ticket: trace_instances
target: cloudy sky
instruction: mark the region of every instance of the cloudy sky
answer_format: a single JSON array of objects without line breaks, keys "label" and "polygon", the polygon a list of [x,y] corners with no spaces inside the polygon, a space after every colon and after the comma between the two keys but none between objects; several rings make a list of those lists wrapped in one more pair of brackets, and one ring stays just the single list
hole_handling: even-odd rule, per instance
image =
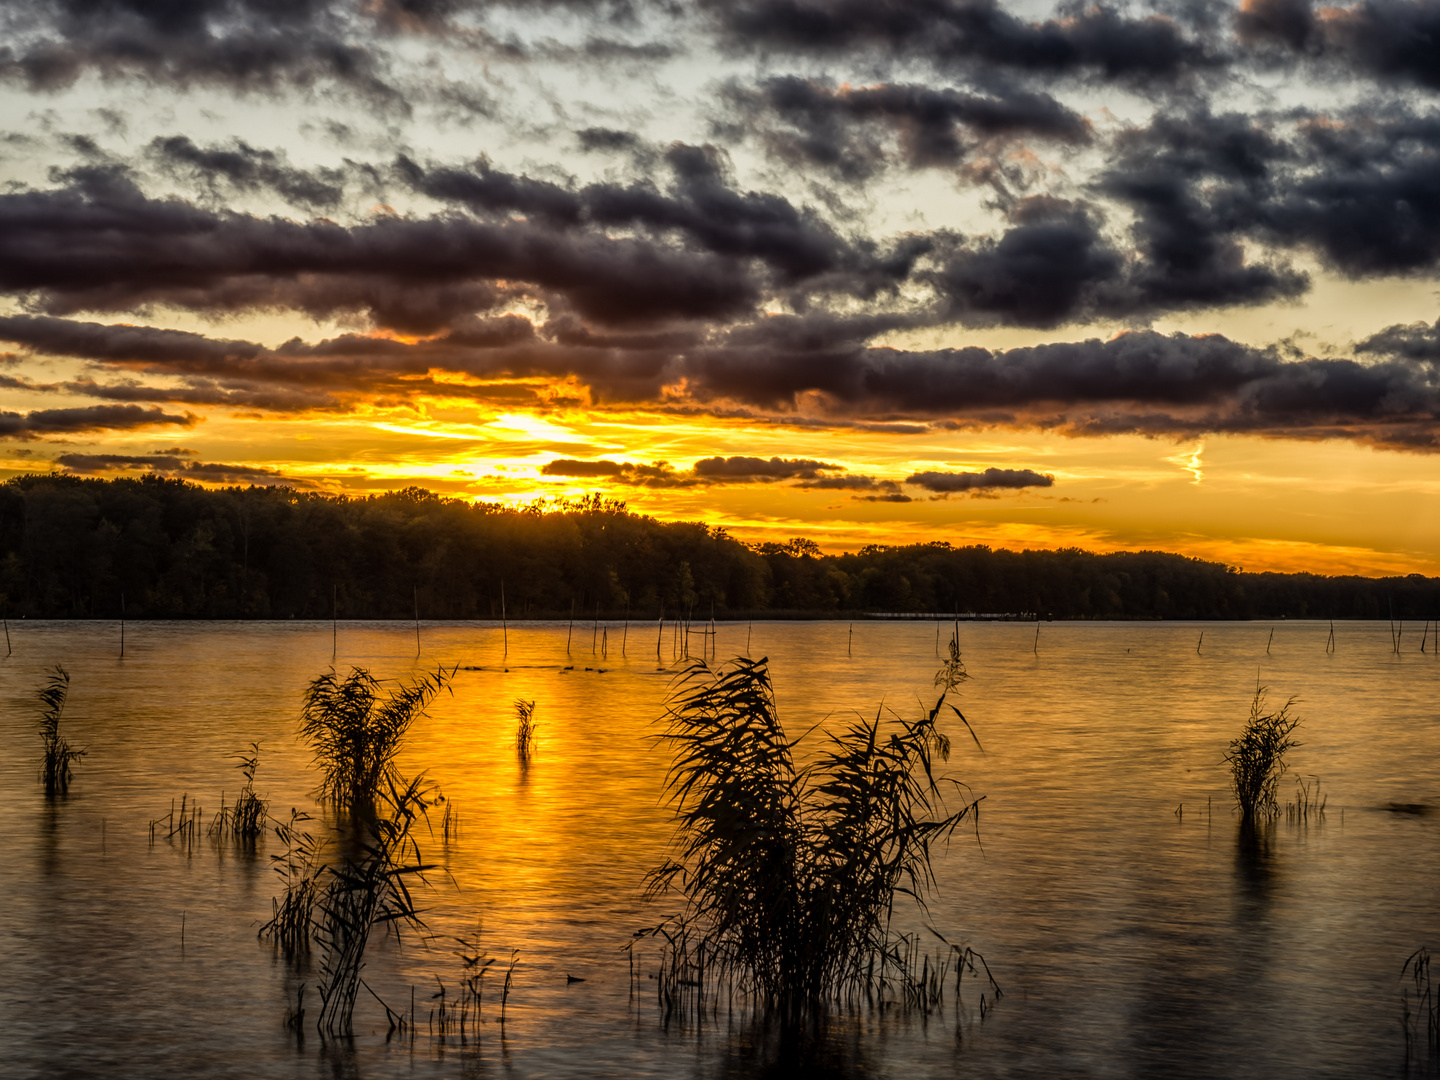
[{"label": "cloudy sky", "polygon": [[949,0],[527,0],[12,0],[0,19],[0,471],[182,476],[204,484],[278,482],[362,494],[416,483],[452,495],[514,503],[600,491],[656,516],[723,523],[744,540],[810,536],[830,550],[930,539],[1009,546],[1168,549],[1256,569],[1440,573],[1440,1],[1383,0],[1320,9],[1302,0],[1183,0],[1096,6]]}]

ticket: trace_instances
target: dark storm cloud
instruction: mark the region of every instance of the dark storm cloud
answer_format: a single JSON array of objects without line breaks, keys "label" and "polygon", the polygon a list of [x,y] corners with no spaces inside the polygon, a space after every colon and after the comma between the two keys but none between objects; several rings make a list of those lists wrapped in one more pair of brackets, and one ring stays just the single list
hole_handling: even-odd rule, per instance
[{"label": "dark storm cloud", "polygon": [[1064,18],[1030,21],[1012,15],[992,0],[745,0],[737,3],[704,0],[732,50],[833,56],[874,51],[910,60],[924,59],[949,72],[984,65],[1037,75],[1075,75],[1136,82],[1170,82],[1221,66],[1226,58],[1203,39],[1161,14],[1131,16],[1104,4],[1082,8]]},{"label": "dark storm cloud", "polygon": [[918,472],[907,477],[905,482],[938,494],[991,491],[998,489],[1021,489],[1031,487],[1049,487],[1054,485],[1054,477],[1027,469],[1005,469],[992,467],[980,472],[958,472],[930,471]]},{"label": "dark storm cloud", "polygon": [[308,87],[328,81],[343,84],[373,97],[396,99],[376,56],[352,30],[345,5],[326,0],[191,0],[157,3],[146,0],[30,0],[11,5],[0,24],[6,32],[6,44],[0,48],[0,74],[21,79],[35,90],[61,89],[90,71],[111,79],[130,75],[180,87],[208,85],[251,91],[274,91],[287,86]]},{"label": "dark storm cloud", "polygon": [[[293,341],[276,349],[167,331],[28,316],[0,317],[0,337],[107,367],[178,378],[178,387],[83,379],[43,386],[16,380],[17,388],[88,395],[114,401],[240,405],[282,412],[350,408],[359,400],[405,405],[422,398],[482,401],[536,394],[533,387],[504,385],[505,380],[573,378],[597,401],[741,415],[792,417],[804,423],[879,421],[894,429],[901,418],[941,421],[963,427],[994,425],[1036,427],[1072,434],[1192,435],[1213,432],[1349,439],[1415,449],[1432,448],[1440,409],[1440,368],[1391,348],[1396,358],[1365,364],[1343,359],[1283,360],[1276,351],[1250,348],[1221,337],[1133,332],[1105,341],[1091,340],[994,351],[978,348],[913,351],[869,347],[866,321],[774,317],[706,339],[655,349],[644,334],[562,344],[548,327],[476,325],[469,331],[411,343],[349,334],[310,345]],[[689,470],[606,462],[583,462],[584,472],[654,486],[797,480],[814,483],[842,467],[808,459],[738,457],[703,459]],[[53,412],[113,421],[190,423],[194,420],[128,405]],[[456,383],[446,371],[501,383]],[[562,459],[550,472],[575,467]]]},{"label": "dark storm cloud", "polygon": [[1392,356],[1403,360],[1440,361],[1440,321],[1434,324],[1419,322],[1401,325],[1392,325],[1356,344],[1356,351],[1363,354]]},{"label": "dark storm cloud", "polygon": [[83,407],[31,411],[23,414],[9,411],[0,412],[0,438],[30,439],[69,434],[113,430],[130,430],[144,427],[174,425],[189,428],[199,420],[192,414],[177,415],[166,413],[159,408],[143,408],[137,405],[96,405]]},{"label": "dark storm cloud", "polygon": [[542,475],[583,478],[616,477],[624,474],[627,464],[604,459],[588,460],[566,459],[555,459],[545,464],[540,470]]},{"label": "dark storm cloud", "polygon": [[1430,90],[1440,89],[1440,65],[1436,64],[1435,43],[1440,34],[1440,10],[1432,3],[1415,0],[1371,0],[1353,5],[1318,8],[1309,0],[1244,0],[1235,18],[1236,31],[1243,40],[1253,45],[1276,45],[1302,56],[1327,62],[1333,70],[1362,72],[1380,81],[1411,83]]},{"label": "dark storm cloud", "polygon": [[715,483],[738,482],[765,482],[783,479],[796,479],[815,480],[821,471],[843,471],[843,466],[807,459],[783,459],[775,456],[768,459],[746,456],[717,457],[695,461],[694,472],[697,477]]},{"label": "dark storm cloud", "polygon": [[349,228],[329,221],[300,222],[203,209],[180,200],[147,198],[121,169],[86,167],[72,171],[65,187],[0,195],[0,288],[23,295],[44,311],[124,310],[153,302],[216,313],[269,307],[297,309],[316,316],[360,309],[398,329],[422,333],[496,301],[498,281],[525,282],[602,325],[672,318],[721,318],[749,310],[760,297],[760,284],[732,252],[692,251],[670,245],[554,228],[538,220],[483,221],[457,213],[418,218],[383,216]]},{"label": "dark storm cloud", "polygon": [[396,163],[396,175],[415,190],[432,198],[460,205],[480,215],[535,215],[559,228],[640,229],[656,235],[676,234],[687,244],[720,257],[758,260],[771,270],[782,287],[832,273],[860,275],[881,284],[903,279],[909,265],[902,257],[896,264],[857,250],[814,212],[795,206],[785,198],[770,193],[737,191],[727,176],[724,160],[713,147],[676,144],[662,154],[672,180],[665,191],[648,182],[626,185],[598,183],[575,189],[503,172],[482,161],[467,167],[422,166],[402,156]]},{"label": "dark storm cloud", "polygon": [[161,476],[181,478],[205,483],[228,484],[272,484],[283,483],[290,486],[310,486],[306,483],[286,476],[278,470],[249,465],[188,461],[176,456],[161,453],[153,455],[69,454],[60,455],[54,460],[68,472],[83,475],[95,475],[123,471],[139,471]]},{"label": "dark storm cloud", "polygon": [[197,146],[188,136],[177,135],[154,139],[148,151],[173,176],[207,188],[217,198],[225,188],[243,192],[270,190],[292,204],[313,209],[331,209],[338,205],[344,193],[344,173],[335,169],[302,170],[291,166],[280,153],[252,147],[238,138],[223,146]]},{"label": "dark storm cloud", "polygon": [[1121,136],[1097,187],[1135,211],[1134,248],[1145,261],[1133,280],[1139,295],[1136,310],[1260,301],[1299,295],[1307,280],[1277,257],[1245,264],[1242,243],[1248,241],[1283,249],[1310,249],[1326,265],[1352,278],[1432,271],[1440,264],[1440,114],[1387,105],[1326,115],[1301,113],[1279,118],[1207,113],[1165,114]]},{"label": "dark storm cloud", "polygon": [[885,135],[895,133],[900,156],[909,167],[954,167],[980,142],[1027,136],[1073,144],[1087,143],[1092,136],[1089,122],[1047,94],[1025,90],[991,96],[905,83],[846,88],[795,76],[777,76],[750,88],[733,85],[725,92],[728,103],[762,128],[767,150],[783,160],[822,167],[845,178],[858,181],[876,173],[888,156]]},{"label": "dark storm cloud", "polygon": [[722,484],[765,484],[788,480],[811,481],[800,486],[820,486],[822,471],[843,472],[844,466],[806,459],[763,458],[747,456],[716,457],[696,461],[691,469],[681,472],[663,460],[649,465],[617,462],[606,459],[579,460],[573,459],[554,459],[541,468],[541,475],[583,478],[605,478],[628,484],[652,487],[687,487]]}]

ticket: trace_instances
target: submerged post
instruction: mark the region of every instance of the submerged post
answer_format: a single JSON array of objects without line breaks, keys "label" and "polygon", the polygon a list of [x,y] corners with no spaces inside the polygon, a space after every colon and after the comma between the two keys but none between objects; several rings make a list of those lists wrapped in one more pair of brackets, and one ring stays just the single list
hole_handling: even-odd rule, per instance
[{"label": "submerged post", "polygon": [[1040,635],[1040,628],[1037,624],[1034,642],[1032,648],[1033,655],[1038,656],[1038,643]]},{"label": "submerged post", "polygon": [[663,605],[659,614],[657,629],[657,664],[663,664],[663,659],[661,649],[663,638]]},{"label": "submerged post", "polygon": [[600,607],[600,601],[597,599],[594,621],[592,625],[592,656],[596,654],[596,644],[598,636],[598,618]]},{"label": "submerged post", "polygon": [[504,647],[504,655],[508,656],[508,625],[506,611],[504,583],[502,578],[501,585],[502,617],[502,632]]},{"label": "submerged post", "polygon": [[629,597],[627,592],[624,626],[622,632],[622,658],[626,656],[626,646],[628,639],[628,625]]},{"label": "submerged post", "polygon": [[120,658],[124,658],[125,652],[124,595],[122,591],[120,599],[121,603],[120,636]]},{"label": "submerged post", "polygon": [[570,656],[571,646],[571,640],[573,636],[573,626],[575,601],[572,596],[572,601],[569,626],[567,633],[567,656]]},{"label": "submerged post", "polygon": [[420,655],[421,648],[420,635],[420,627],[418,609],[418,585],[413,587],[415,618],[415,632],[417,644],[417,659]]},{"label": "submerged post", "polygon": [[4,620],[4,629],[7,646],[7,657],[12,654],[10,638],[8,631],[8,616]]},{"label": "submerged post", "polygon": [[332,583],[332,662],[338,654],[338,585]]}]

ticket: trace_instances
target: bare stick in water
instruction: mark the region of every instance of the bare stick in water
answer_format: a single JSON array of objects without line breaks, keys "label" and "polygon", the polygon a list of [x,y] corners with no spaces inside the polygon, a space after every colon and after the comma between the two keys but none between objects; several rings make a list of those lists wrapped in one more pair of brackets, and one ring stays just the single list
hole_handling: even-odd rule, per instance
[{"label": "bare stick in water", "polygon": [[1032,649],[1032,653],[1038,657],[1038,643],[1040,635],[1040,628],[1037,624],[1035,637]]},{"label": "bare stick in water", "polygon": [[420,633],[420,628],[418,606],[418,586],[414,586],[413,590],[415,614],[415,630],[417,645],[417,659],[420,655],[421,650]]},{"label": "bare stick in water", "polygon": [[1203,642],[1203,629],[1198,640],[1196,648],[1197,655],[1200,653]]},{"label": "bare stick in water", "polygon": [[120,643],[120,657],[124,659],[125,649],[124,603],[124,594],[122,591],[121,596]]},{"label": "bare stick in water", "polygon": [[569,626],[567,633],[567,656],[570,656],[571,646],[571,640],[573,636],[573,627],[575,602],[572,596],[572,601]]},{"label": "bare stick in water", "polygon": [[504,647],[504,655],[508,657],[508,623],[506,613],[506,608],[504,582],[502,578],[501,585],[502,617],[502,632]]},{"label": "bare stick in water", "polygon": [[1271,649],[1271,645],[1273,642],[1274,628],[1273,630],[1273,626],[1270,631],[1269,638],[1267,641],[1267,655],[1270,655]]}]

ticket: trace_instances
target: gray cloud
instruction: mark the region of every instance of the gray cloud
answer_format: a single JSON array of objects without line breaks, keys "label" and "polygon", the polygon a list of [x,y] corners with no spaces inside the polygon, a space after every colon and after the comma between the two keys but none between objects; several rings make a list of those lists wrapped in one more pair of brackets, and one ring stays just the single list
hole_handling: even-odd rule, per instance
[{"label": "gray cloud", "polygon": [[1029,487],[1049,487],[1054,485],[1054,477],[1027,469],[1005,469],[992,467],[980,472],[964,472],[926,471],[913,474],[906,478],[905,482],[938,494],[985,492],[1001,489],[1021,489]]}]

